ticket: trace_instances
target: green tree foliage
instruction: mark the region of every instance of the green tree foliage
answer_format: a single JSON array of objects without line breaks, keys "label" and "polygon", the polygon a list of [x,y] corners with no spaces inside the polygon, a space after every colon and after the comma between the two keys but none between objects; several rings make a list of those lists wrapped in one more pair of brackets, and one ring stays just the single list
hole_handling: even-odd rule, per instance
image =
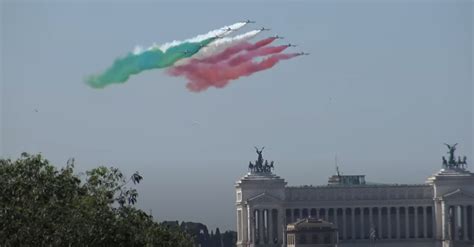
[{"label": "green tree foliage", "polygon": [[222,235],[222,241],[223,247],[231,247],[236,246],[237,238],[237,232],[233,231],[225,231]]},{"label": "green tree foliage", "polygon": [[137,172],[127,179],[117,168],[99,167],[90,171],[86,172],[84,181],[78,176],[74,174],[74,161],[70,161],[65,168],[58,170],[40,155],[29,155],[24,152],[18,160],[0,159],[0,246],[176,246],[181,246],[185,247],[193,245],[190,236],[179,229],[169,229],[153,221],[152,217],[132,206],[137,202],[138,193],[134,188],[128,187],[131,182],[138,183],[143,179]]}]

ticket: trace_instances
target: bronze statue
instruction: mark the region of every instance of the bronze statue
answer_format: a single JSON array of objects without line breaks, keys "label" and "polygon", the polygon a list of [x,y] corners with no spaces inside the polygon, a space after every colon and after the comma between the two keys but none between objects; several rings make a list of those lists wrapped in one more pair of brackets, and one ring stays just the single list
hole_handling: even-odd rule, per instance
[{"label": "bronze statue", "polygon": [[449,163],[454,165],[455,163],[455,158],[454,154],[456,149],[456,146],[459,144],[457,143],[452,146],[448,144],[444,143],[448,148],[449,149],[448,153],[450,154],[449,159]]},{"label": "bronze statue", "polygon": [[261,161],[263,164],[263,157],[262,153],[264,148],[263,146],[261,150],[257,150],[259,149],[256,147],[255,148],[258,155],[258,160],[259,164]]},{"label": "bronze statue", "polygon": [[443,167],[447,168],[448,164],[448,163],[445,157],[444,156],[442,157],[443,163]]},{"label": "bronze statue", "polygon": [[264,147],[263,147],[259,150],[256,146],[255,148],[256,152],[258,155],[258,157],[255,163],[249,162],[249,170],[253,173],[271,173],[274,168],[274,163],[272,160],[270,164],[269,161],[263,159],[263,155],[262,154]]}]

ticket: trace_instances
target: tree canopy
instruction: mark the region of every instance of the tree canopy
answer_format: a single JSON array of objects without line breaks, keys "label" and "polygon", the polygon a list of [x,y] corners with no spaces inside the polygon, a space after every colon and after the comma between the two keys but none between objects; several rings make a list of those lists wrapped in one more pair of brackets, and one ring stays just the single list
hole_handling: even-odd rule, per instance
[{"label": "tree canopy", "polygon": [[70,160],[67,165],[59,170],[40,155],[30,155],[23,153],[19,159],[13,161],[9,159],[0,159],[0,246],[174,246],[192,246],[191,237],[185,232],[156,223],[151,216],[133,206],[137,202],[138,192],[130,186],[141,181],[142,177],[138,172],[127,178],[116,168],[99,167],[87,172],[81,176],[74,173],[74,161]]}]

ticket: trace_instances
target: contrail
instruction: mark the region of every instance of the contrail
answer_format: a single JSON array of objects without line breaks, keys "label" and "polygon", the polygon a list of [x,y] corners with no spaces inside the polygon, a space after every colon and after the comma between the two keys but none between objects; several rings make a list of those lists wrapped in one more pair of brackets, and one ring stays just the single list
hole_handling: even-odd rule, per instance
[{"label": "contrail", "polygon": [[136,54],[130,53],[125,57],[117,59],[110,68],[109,68],[104,72],[98,75],[94,75],[90,76],[86,79],[86,83],[93,88],[103,88],[109,84],[124,83],[132,75],[148,70],[156,68],[162,68],[171,66],[180,59],[186,58],[191,56],[198,52],[203,46],[207,45],[217,38],[213,37],[197,42],[186,42],[169,48],[164,52],[160,49],[152,49]]}]

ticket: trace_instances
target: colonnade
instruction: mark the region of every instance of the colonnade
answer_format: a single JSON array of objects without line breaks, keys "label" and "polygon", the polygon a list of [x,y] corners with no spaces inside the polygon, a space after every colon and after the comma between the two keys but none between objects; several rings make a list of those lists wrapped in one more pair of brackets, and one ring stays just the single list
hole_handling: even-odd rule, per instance
[{"label": "colonnade", "polygon": [[282,227],[284,226],[283,217],[279,209],[273,208],[258,207],[258,208],[245,207],[237,211],[238,229],[238,242],[244,243],[263,244],[277,244],[282,242]]},{"label": "colonnade", "polygon": [[[337,224],[339,233],[339,240],[367,240],[372,238],[393,240],[404,239],[436,239],[436,214],[432,205],[414,205],[412,206],[391,206],[369,207],[365,206],[353,207],[294,208],[288,208],[282,212],[280,208],[262,207],[255,208],[246,206],[237,210],[238,229],[238,242],[265,245],[285,242],[284,231],[283,227],[300,219],[310,217],[322,219]],[[474,240],[474,205],[450,205],[443,207],[444,213],[443,227],[444,239],[449,239],[461,241]]]},{"label": "colonnade", "polygon": [[249,231],[255,244],[277,244],[279,237],[278,232],[279,221],[278,210],[270,208],[263,208],[261,209],[253,209],[252,216],[250,222],[250,227]]},{"label": "colonnade", "polygon": [[286,218],[288,222],[296,222],[299,218],[314,217],[335,223],[339,229],[339,240],[354,240],[369,239],[372,237],[379,239],[430,239],[434,238],[435,216],[432,206],[422,205],[424,206],[406,206],[358,207],[318,208],[298,208],[286,209]]},{"label": "colonnade", "polygon": [[445,239],[453,240],[457,241],[470,240],[474,240],[474,205],[445,205],[443,210],[446,210],[444,215],[445,219],[444,224]]}]

